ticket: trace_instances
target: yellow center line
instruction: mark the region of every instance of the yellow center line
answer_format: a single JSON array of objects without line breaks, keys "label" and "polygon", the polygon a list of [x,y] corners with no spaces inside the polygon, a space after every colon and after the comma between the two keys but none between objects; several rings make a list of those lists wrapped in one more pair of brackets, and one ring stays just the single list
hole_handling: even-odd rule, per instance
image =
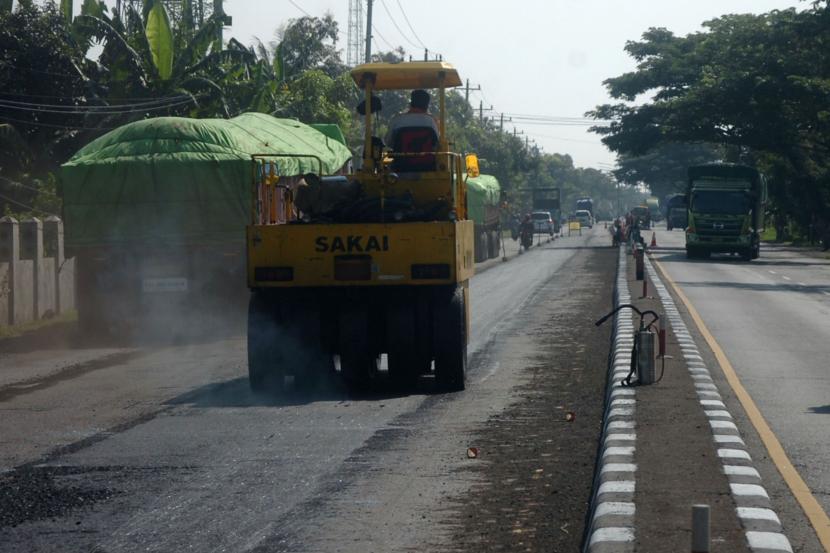
[{"label": "yellow center line", "polygon": [[661,264],[652,257],[653,262],[669,285],[685,306],[701,334],[714,354],[728,382],[760,437],[775,465],[811,523],[826,553],[830,553],[830,519],[793,465],[780,442],[769,426],[756,404],[742,384],[736,372],[720,346],[704,323],[701,317],[688,298],[671,278]]}]

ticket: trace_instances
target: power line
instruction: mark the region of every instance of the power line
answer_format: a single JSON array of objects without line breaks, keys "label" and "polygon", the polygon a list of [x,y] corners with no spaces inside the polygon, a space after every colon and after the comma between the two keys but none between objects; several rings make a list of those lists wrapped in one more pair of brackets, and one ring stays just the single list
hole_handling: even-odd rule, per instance
[{"label": "power line", "polygon": [[17,205],[31,211],[42,213],[47,215],[58,216],[58,215],[50,212],[39,209],[29,205],[25,204],[7,196],[0,194],[0,198],[6,201]]},{"label": "power line", "polygon": [[393,24],[401,36],[410,44],[416,48],[420,48],[420,46],[414,42],[407,36],[403,32],[392,15],[385,1],[386,0],[380,0],[380,2]]},{"label": "power line", "polygon": [[293,0],[289,0],[290,5],[291,4],[301,12],[307,16],[312,18],[311,14],[306,11],[299,5]]},{"label": "power line", "polygon": [[400,1],[401,0],[396,0],[398,6],[407,24],[413,35],[423,48],[428,50],[427,46],[424,43],[417,34],[414,29]]},{"label": "power line", "polygon": [[46,104],[0,99],[0,103],[24,107],[47,108],[66,109],[70,110],[81,109],[94,109],[98,110],[117,109],[128,107],[142,107],[177,103],[184,100],[190,100],[190,96],[184,95],[165,97],[153,99],[144,99],[145,101],[133,103],[128,103],[116,105],[78,105],[56,104]]},{"label": "power line", "polygon": [[61,125],[53,124],[22,120],[8,117],[4,115],[0,114],[0,119],[9,122],[41,127],[69,130],[88,130],[92,131],[111,130],[119,127],[102,126],[98,127],[73,126],[69,125]]},{"label": "power line", "polygon": [[96,110],[95,108],[87,109],[66,110],[45,108],[36,108],[21,106],[7,105],[0,100],[0,109],[36,113],[47,113],[69,115],[115,115],[163,110],[184,105],[191,103],[192,99],[188,99],[173,103],[144,108],[140,107],[134,109],[118,110]]},{"label": "power line", "polygon": [[13,185],[36,192],[40,192],[41,189],[16,181],[7,178],[0,175],[0,180],[5,181]]}]

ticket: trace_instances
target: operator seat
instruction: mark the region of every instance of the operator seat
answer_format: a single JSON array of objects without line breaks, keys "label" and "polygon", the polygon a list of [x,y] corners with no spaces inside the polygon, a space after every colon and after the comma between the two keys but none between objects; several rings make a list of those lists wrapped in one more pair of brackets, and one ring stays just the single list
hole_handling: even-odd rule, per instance
[{"label": "operator seat", "polygon": [[[438,144],[438,136],[433,128],[421,126],[410,126],[396,129],[393,135],[393,155],[392,170],[396,172],[423,172],[436,170],[436,158],[435,154]],[[424,154],[418,155],[394,156],[394,153],[417,154]]]}]

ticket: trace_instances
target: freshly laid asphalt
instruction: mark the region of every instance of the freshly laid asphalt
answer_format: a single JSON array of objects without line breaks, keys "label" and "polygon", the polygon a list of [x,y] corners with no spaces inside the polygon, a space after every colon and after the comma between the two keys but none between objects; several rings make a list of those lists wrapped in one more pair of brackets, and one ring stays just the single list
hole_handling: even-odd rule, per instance
[{"label": "freshly laid asphalt", "polygon": [[[61,339],[0,343],[0,551],[336,551],[461,550],[459,534],[475,532],[475,524],[492,526],[488,519],[465,521],[466,497],[487,484],[508,501],[528,501],[514,511],[538,531],[525,542],[509,523],[487,537],[494,550],[544,550],[551,531],[568,534],[562,543],[578,544],[589,498],[595,449],[599,433],[608,336],[598,331],[584,339],[568,334],[574,327],[586,332],[599,311],[609,307],[615,256],[609,254],[607,233],[597,230],[547,243],[504,263],[492,263],[471,281],[472,325],[468,390],[457,394],[432,394],[429,381],[409,396],[382,391],[355,398],[338,391],[278,399],[252,396],[246,382],[244,329],[237,319],[222,337],[183,345],[89,348],[73,340],[69,331]],[[508,448],[470,460],[466,451],[476,443],[504,443],[487,431],[489,420],[517,412],[521,423],[499,429],[514,437],[525,462],[545,453],[552,497],[527,498],[520,485],[503,487],[501,482],[524,478],[524,464],[502,472],[488,462],[512,463]],[[567,428],[575,435],[559,438],[563,427],[520,417],[551,415],[545,407],[520,408],[540,397],[528,395],[527,386],[540,371],[540,357],[567,377],[567,371],[581,371],[585,390],[552,387],[559,409],[583,401],[585,418]],[[571,442],[586,448],[577,461],[559,453]],[[561,489],[571,494],[566,512],[558,511],[555,492]],[[558,342],[572,344],[573,348],[546,349]],[[580,462],[580,471],[565,470],[572,462]],[[498,500],[488,506],[500,517]],[[470,463],[480,463],[479,470],[470,472]],[[528,508],[546,516],[529,516]],[[547,509],[561,517],[551,521]]]}]

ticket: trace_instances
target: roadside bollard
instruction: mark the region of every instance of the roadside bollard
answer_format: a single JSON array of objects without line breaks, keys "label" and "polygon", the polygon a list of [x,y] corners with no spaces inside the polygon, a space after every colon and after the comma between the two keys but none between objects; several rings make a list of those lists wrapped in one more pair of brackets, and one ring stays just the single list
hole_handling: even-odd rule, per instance
[{"label": "roadside bollard", "polygon": [[635,245],[634,256],[635,256],[636,280],[644,280],[644,250],[641,248]]},{"label": "roadside bollard", "polygon": [[691,553],[710,553],[710,509],[708,505],[692,505],[692,540]]},{"label": "roadside bollard", "polygon": [[665,357],[666,353],[666,330],[664,320],[664,314],[661,314],[659,321],[658,328],[658,355],[661,357]]}]

